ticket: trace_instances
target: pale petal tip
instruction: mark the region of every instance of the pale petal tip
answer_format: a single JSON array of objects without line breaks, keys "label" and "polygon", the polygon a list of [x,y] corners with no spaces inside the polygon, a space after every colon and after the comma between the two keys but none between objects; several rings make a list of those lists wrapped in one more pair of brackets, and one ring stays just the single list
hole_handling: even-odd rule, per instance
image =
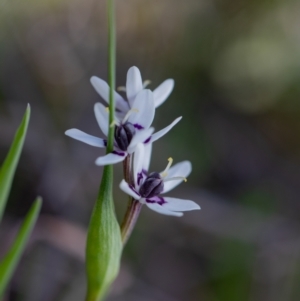
[{"label": "pale petal tip", "polygon": [[186,163],[187,168],[187,172],[185,176],[188,177],[192,171],[192,163],[189,161],[187,160],[182,162],[184,162],[185,165]]},{"label": "pale petal tip", "polygon": [[63,133],[68,136],[69,136],[72,130],[73,129],[68,129],[70,130],[67,130]]},{"label": "pale petal tip", "polygon": [[99,78],[96,76],[92,76],[90,79],[91,84],[92,83],[98,80]]},{"label": "pale petal tip", "polygon": [[190,211],[197,210],[201,210],[201,208],[197,203],[193,201],[189,201],[189,203],[186,209],[186,210],[181,209],[184,211]]},{"label": "pale petal tip", "polygon": [[135,66],[133,66],[129,68],[128,71],[128,72],[131,71],[138,71],[139,73],[139,68]]},{"label": "pale petal tip", "polygon": [[95,160],[95,164],[98,166],[102,166],[103,164],[101,163],[103,163],[101,159],[102,158],[98,158]]},{"label": "pale petal tip", "polygon": [[127,185],[127,183],[124,179],[120,182],[119,187],[122,191],[126,193],[126,189],[123,187]]},{"label": "pale petal tip", "polygon": [[139,68],[135,66],[133,66],[129,68],[127,74],[128,79],[134,80],[132,79],[136,78],[134,79],[139,79],[141,82],[142,78],[141,80],[141,74]]},{"label": "pale petal tip", "polygon": [[175,83],[174,79],[170,78],[168,79],[166,79],[165,82],[168,82],[170,86],[170,90],[172,91],[174,87]]},{"label": "pale petal tip", "polygon": [[90,83],[94,86],[96,81],[97,81],[97,77],[96,76],[92,76],[90,79]]},{"label": "pale petal tip", "polygon": [[98,102],[94,104],[94,110],[98,109],[97,108],[97,107],[100,108],[102,107],[100,106],[104,106],[99,102]]},{"label": "pale petal tip", "polygon": [[119,185],[119,188],[122,189],[123,184],[124,186],[124,181],[126,184],[126,182],[123,178]]},{"label": "pale petal tip", "polygon": [[98,89],[100,84],[100,87],[102,87],[104,82],[102,79],[96,76],[92,76],[90,79],[90,82],[95,89],[97,90],[97,87]]},{"label": "pale petal tip", "polygon": [[201,208],[198,204],[194,203],[196,204],[194,210],[201,210]]}]

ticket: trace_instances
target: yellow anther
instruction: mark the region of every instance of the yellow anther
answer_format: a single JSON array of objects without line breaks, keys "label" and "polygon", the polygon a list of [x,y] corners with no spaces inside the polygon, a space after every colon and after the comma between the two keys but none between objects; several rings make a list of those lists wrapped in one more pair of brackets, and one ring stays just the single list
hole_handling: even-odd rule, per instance
[{"label": "yellow anther", "polygon": [[116,125],[118,125],[118,123],[114,120],[110,125],[110,127],[112,127]]},{"label": "yellow anther", "polygon": [[187,178],[184,178],[184,182],[187,182]]},{"label": "yellow anther", "polygon": [[117,92],[118,91],[126,92],[126,87],[124,86],[120,86],[117,88]]},{"label": "yellow anther", "polygon": [[109,107],[106,107],[105,109],[108,113],[109,111]]},{"label": "yellow anther", "polygon": [[151,85],[151,81],[149,80],[145,80],[143,83],[143,88],[146,88],[150,83]]},{"label": "yellow anther", "polygon": [[170,158],[169,156],[168,161],[169,162],[165,170],[165,172],[167,172],[171,166],[173,162],[173,158],[171,156]]},{"label": "yellow anther", "polygon": [[169,157],[168,160],[168,164],[166,168],[165,169],[161,174],[162,177],[166,177],[168,175],[168,171],[171,166],[173,162],[173,158],[171,157]]}]

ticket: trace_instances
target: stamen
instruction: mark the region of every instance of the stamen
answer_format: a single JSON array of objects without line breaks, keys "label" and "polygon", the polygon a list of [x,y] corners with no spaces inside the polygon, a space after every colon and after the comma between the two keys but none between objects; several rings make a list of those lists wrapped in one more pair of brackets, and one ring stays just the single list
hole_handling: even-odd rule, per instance
[{"label": "stamen", "polygon": [[140,111],[137,109],[133,108],[129,110],[123,119],[122,123],[124,123],[128,120],[129,116],[133,113],[137,113]]},{"label": "stamen", "polygon": [[119,86],[117,89],[117,91],[126,92],[126,87],[124,86]]},{"label": "stamen", "polygon": [[174,178],[170,178],[163,180],[164,182],[176,180],[184,180],[182,181],[187,182],[187,179],[184,177],[172,177]]},{"label": "stamen", "polygon": [[145,80],[143,84],[143,88],[145,88],[152,82],[149,80]]},{"label": "stamen", "polygon": [[116,125],[116,121],[114,120],[110,125],[110,127],[114,127],[112,126]]},{"label": "stamen", "polygon": [[108,113],[109,111],[109,107],[106,107],[105,109]]},{"label": "stamen", "polygon": [[168,162],[169,161],[167,166],[164,171],[160,174],[162,178],[163,176],[163,178],[166,177],[168,175],[168,171],[171,166],[173,162],[173,158],[169,157],[171,158],[168,158]]},{"label": "stamen", "polygon": [[110,127],[112,127],[116,125],[119,126],[120,124],[118,121],[114,120],[110,125]]}]

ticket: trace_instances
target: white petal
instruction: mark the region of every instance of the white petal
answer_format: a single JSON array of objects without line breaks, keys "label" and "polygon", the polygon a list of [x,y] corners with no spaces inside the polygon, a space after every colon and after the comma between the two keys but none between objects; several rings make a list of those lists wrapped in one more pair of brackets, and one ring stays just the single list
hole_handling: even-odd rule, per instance
[{"label": "white petal", "polygon": [[138,143],[135,150],[134,155],[133,165],[134,179],[134,183],[136,183],[136,187],[138,187],[141,183],[141,179],[143,179],[143,169],[144,151],[144,146],[142,143]]},{"label": "white petal", "polygon": [[108,131],[109,115],[107,110],[104,105],[103,105],[100,103],[96,103],[94,106],[94,112],[99,126],[104,134],[105,135],[107,136],[108,135]]},{"label": "white petal", "polygon": [[165,202],[162,206],[166,209],[172,211],[184,211],[199,210],[200,208],[200,206],[196,203],[190,200],[186,200],[182,199],[167,197],[163,197],[163,198]]},{"label": "white petal", "polygon": [[122,190],[127,194],[131,196],[136,200],[139,200],[141,197],[134,188],[130,185],[124,180],[122,180],[119,186],[121,190]]},{"label": "white petal", "polygon": [[190,161],[182,161],[170,167],[170,168],[167,173],[169,174],[167,176],[166,179],[178,176],[187,177],[188,177],[192,170],[192,165]]},{"label": "white petal", "polygon": [[127,155],[127,153],[125,152],[113,152],[101,157],[98,157],[95,162],[96,165],[101,166],[113,164],[118,163],[124,160]]},{"label": "white petal", "polygon": [[[108,103],[109,103],[109,94],[110,88],[107,83],[103,80],[95,76],[94,76],[90,79],[91,83],[99,95]],[[121,95],[116,92],[114,92],[115,102],[115,107],[120,110],[126,112],[129,110],[129,106],[127,102]]]},{"label": "white petal", "polygon": [[154,128],[148,128],[150,129],[143,130],[136,132],[131,141],[127,149],[129,153],[133,153],[134,152],[136,147],[138,143],[143,143],[149,139],[154,130]]},{"label": "white petal", "polygon": [[149,143],[145,145],[144,149],[144,153],[143,170],[147,172],[148,172],[150,164],[152,151],[152,143]]},{"label": "white petal", "polygon": [[[185,161],[178,163],[170,168],[165,179],[169,179],[175,177],[182,177],[186,178],[191,173],[192,167],[191,163],[188,161]],[[171,190],[182,182],[184,180],[173,180],[175,181],[170,181],[164,182],[164,188],[162,193],[165,193]]]},{"label": "white petal", "polygon": [[174,216],[178,216],[179,217],[183,215],[183,213],[181,212],[176,212],[168,210],[161,205],[160,205],[156,203],[148,203],[146,202],[147,207],[151,208],[150,209],[155,211],[161,214]]},{"label": "white petal", "polygon": [[137,109],[138,111],[139,112],[134,112],[129,116],[128,121],[132,123],[137,129],[146,129],[150,127],[154,118],[155,110],[154,104],[153,95],[152,91],[145,89],[138,93],[132,105],[132,109]]},{"label": "white petal", "polygon": [[126,88],[127,98],[132,108],[132,106],[133,102],[138,93],[143,90],[143,86],[141,74],[138,68],[134,66],[128,70],[127,75]]},{"label": "white petal", "polygon": [[125,116],[128,111],[124,112],[126,111],[122,112],[116,111],[115,114],[115,119],[119,121],[123,120]]},{"label": "white petal", "polygon": [[70,137],[85,143],[92,146],[99,147],[105,147],[106,145],[106,140],[90,135],[80,130],[76,129],[70,129],[65,132],[66,135]]},{"label": "white petal", "polygon": [[155,133],[151,136],[151,140],[148,142],[153,142],[157,140],[163,136],[173,128],[182,118],[183,117],[179,117],[173,121],[170,125],[159,131]]},{"label": "white petal", "polygon": [[172,91],[174,87],[174,80],[172,79],[167,79],[153,91],[155,107],[156,108],[162,104],[168,97]]}]

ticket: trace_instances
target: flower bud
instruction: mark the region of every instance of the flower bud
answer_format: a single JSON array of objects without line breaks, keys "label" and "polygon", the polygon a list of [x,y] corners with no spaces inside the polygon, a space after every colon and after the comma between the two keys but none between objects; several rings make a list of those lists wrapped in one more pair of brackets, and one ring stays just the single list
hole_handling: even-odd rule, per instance
[{"label": "flower bud", "polygon": [[144,182],[140,188],[139,192],[141,196],[145,198],[150,198],[158,195],[163,191],[164,185],[161,177],[158,172],[154,172],[150,174],[149,175]]},{"label": "flower bud", "polygon": [[132,123],[127,122],[124,124],[119,125],[121,126],[116,126],[115,131],[115,140],[117,144],[117,145],[122,151],[126,151],[131,141],[133,136],[135,133],[135,129]]}]

